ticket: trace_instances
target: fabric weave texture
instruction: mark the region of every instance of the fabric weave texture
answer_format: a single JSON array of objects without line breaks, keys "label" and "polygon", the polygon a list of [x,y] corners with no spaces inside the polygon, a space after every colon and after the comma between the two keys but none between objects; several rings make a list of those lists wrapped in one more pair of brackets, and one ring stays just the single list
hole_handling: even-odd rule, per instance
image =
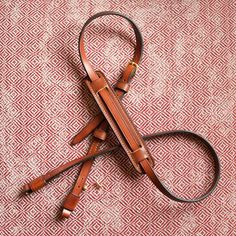
[{"label": "fabric weave texture", "polygon": [[[0,167],[1,171],[0,186],[0,235],[133,235],[170,235],[187,236],[235,235],[236,221],[236,163],[235,159],[236,117],[235,95],[236,89],[236,2],[223,0],[201,1],[193,0],[171,1],[158,0],[78,1],[74,0],[28,1],[19,0],[15,1],[6,0],[0,2],[0,122]],[[147,178],[137,173],[122,149],[96,160],[88,179],[88,189],[81,194],[79,204],[69,220],[58,220],[61,205],[79,173],[79,165],[60,175],[41,190],[26,197],[20,196],[20,188],[26,182],[67,161],[87,153],[91,137],[72,148],[69,144],[71,139],[99,110],[95,102],[83,82],[86,75],[79,58],[78,49],[78,39],[81,28],[87,19],[94,14],[106,10],[118,11],[131,17],[141,30],[144,40],[144,55],[138,71],[132,82],[130,90],[122,102],[141,134],[176,129],[187,129],[198,133],[207,138],[215,148],[220,158],[222,171],[218,188],[210,197],[199,203],[193,204],[176,203],[163,196]],[[202,193],[210,185],[213,174],[210,157],[201,144],[184,136],[174,138],[166,137],[146,142],[155,159],[155,168],[160,178],[166,185],[180,196],[193,197]],[[92,22],[85,35],[87,53],[95,69],[100,69],[114,85],[132,56],[135,41],[132,30],[125,20],[111,15]],[[110,129],[108,141],[102,148],[114,145],[117,141]],[[96,181],[101,185],[101,189],[96,189]]]}]

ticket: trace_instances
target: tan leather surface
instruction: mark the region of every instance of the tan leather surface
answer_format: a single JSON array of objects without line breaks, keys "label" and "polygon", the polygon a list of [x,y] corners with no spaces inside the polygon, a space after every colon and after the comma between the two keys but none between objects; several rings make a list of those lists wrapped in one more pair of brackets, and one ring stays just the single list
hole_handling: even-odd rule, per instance
[{"label": "tan leather surface", "polygon": [[[126,152],[135,168],[138,172],[142,173],[142,170],[139,164],[137,164],[137,161],[133,159],[133,155],[131,153],[141,147],[143,147],[148,155],[148,158],[153,166],[154,162],[144,142],[138,137],[140,137],[135,127],[122,106],[119,102],[117,98],[112,89],[108,83],[106,83],[106,89],[100,90],[100,92],[96,93],[96,90],[94,91],[90,81],[86,79],[86,84],[93,95],[103,113],[116,135],[119,141]],[[103,86],[105,80],[105,76],[101,86]]]},{"label": "tan leather surface", "polygon": [[[94,130],[93,135],[94,137],[89,150],[88,154],[92,154],[96,152],[99,148],[101,142],[105,140],[107,136],[107,132],[106,132],[109,126],[109,125],[102,115],[102,118],[101,113],[92,120],[94,121],[89,122],[88,125],[83,128],[81,132],[80,131],[72,141],[73,145],[74,143],[75,145],[78,140],[82,140],[85,136],[87,134],[91,133],[98,122],[98,121],[97,117],[102,119],[100,120],[104,120],[99,126],[99,127]],[[93,160],[90,159],[82,164],[81,170],[73,188],[70,194],[68,195],[72,194],[78,197],[79,198],[80,193],[81,195],[82,190],[93,164]],[[122,83],[126,88],[126,91],[122,90],[117,90],[116,88],[116,95],[121,98],[128,90],[129,86],[125,86],[130,82],[130,80],[134,75],[134,66],[130,64],[129,63],[124,72],[122,77],[118,83]],[[66,198],[63,204],[62,216],[67,218],[70,216],[70,212],[74,210],[77,204],[73,204],[73,210],[71,205],[69,210],[67,206],[71,204],[67,202],[70,201],[70,198]],[[97,71],[96,72],[99,76],[100,77],[105,75],[101,72]]]}]

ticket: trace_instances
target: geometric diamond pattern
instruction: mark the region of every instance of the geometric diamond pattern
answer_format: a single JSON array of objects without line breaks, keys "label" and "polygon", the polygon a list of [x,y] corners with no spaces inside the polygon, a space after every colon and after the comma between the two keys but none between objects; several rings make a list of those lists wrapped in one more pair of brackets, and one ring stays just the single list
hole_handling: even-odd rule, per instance
[{"label": "geometric diamond pattern", "polygon": [[[235,160],[236,150],[235,140],[236,136],[236,107],[235,103],[236,83],[236,1],[196,1],[192,0],[176,1],[127,1],[121,0],[117,3],[109,1],[66,1],[57,0],[53,1],[0,1],[0,88],[1,92],[0,101],[0,235],[161,235],[165,236],[174,235],[235,235],[236,219],[236,164]],[[80,31],[86,20],[94,14],[106,10],[118,11],[129,16],[139,27],[144,37],[144,53],[142,62],[136,75],[132,82],[130,91],[122,101],[138,129],[143,134],[174,129],[186,129],[194,131],[207,138],[215,148],[221,160],[222,173],[218,188],[210,197],[197,204],[185,204],[172,201],[161,194],[146,177],[137,174],[122,150],[116,151],[101,158],[96,159],[88,179],[88,190],[82,193],[78,206],[70,219],[66,221],[58,220],[61,204],[77,176],[81,167],[75,167],[65,172],[41,190],[26,197],[19,196],[20,188],[23,184],[52,168],[87,152],[89,145],[89,138],[72,148],[68,145],[72,137],[98,112],[98,108],[83,82],[85,73],[78,55],[77,42]],[[165,137],[146,142],[156,162],[155,169],[163,183],[182,197],[194,197],[204,192],[211,182],[213,174],[208,154],[198,142],[180,136],[175,138]],[[95,68],[102,70],[112,84],[116,82],[125,66],[132,57],[134,38],[133,32],[125,20],[110,16],[106,16],[94,21],[85,34],[87,55]],[[109,145],[113,145],[117,141],[113,135],[109,133]],[[97,180],[102,186],[99,191],[94,185]]]}]

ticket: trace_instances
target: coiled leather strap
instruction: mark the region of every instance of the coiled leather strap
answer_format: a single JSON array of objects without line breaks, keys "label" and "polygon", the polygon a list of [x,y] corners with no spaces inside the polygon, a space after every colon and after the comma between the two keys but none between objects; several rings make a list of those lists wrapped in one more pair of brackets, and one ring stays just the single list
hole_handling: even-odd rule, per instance
[{"label": "coiled leather strap", "polygon": [[138,65],[140,61],[142,56],[143,46],[143,41],[142,36],[138,28],[134,22],[126,16],[121,14],[117,12],[107,11],[104,12],[101,12],[94,15],[92,17],[88,19],[82,28],[81,31],[79,39],[79,50],[81,61],[89,77],[92,81],[93,81],[99,78],[98,77],[88,60],[86,54],[84,44],[84,33],[86,28],[90,22],[97,18],[108,15],[112,15],[119,16],[125,19],[129,22],[133,29],[135,34],[136,42],[136,46],[133,58],[131,64],[132,65]]},{"label": "coiled leather strap", "polygon": [[[62,172],[75,165],[83,163],[82,169],[74,187],[64,203],[64,216],[68,217],[70,213],[75,207],[79,200],[79,195],[85,182],[91,168],[93,162],[93,158],[112,151],[122,146],[126,151],[128,156],[131,156],[131,161],[136,169],[141,172],[146,173],[149,178],[158,189],[165,195],[171,199],[180,202],[192,203],[202,200],[211,194],[217,185],[220,175],[220,166],[219,159],[215,151],[208,141],[199,135],[190,131],[180,130],[156,133],[141,137],[134,126],[131,120],[119,102],[117,97],[121,98],[129,89],[129,83],[134,74],[141,59],[143,47],[143,42],[141,34],[134,22],[126,16],[116,12],[101,12],[91,17],[85,24],[82,29],[79,40],[79,48],[81,60],[88,75],[86,82],[103,112],[94,117],[94,119],[78,133],[72,141],[70,145],[74,145],[82,140],[93,131],[94,138],[87,156],[80,157],[56,168],[37,178],[24,186],[24,192],[29,193],[37,190],[41,188],[50,180]],[[147,148],[142,140],[163,136],[164,135],[189,135],[194,137],[202,142],[210,152],[213,160],[213,164],[215,169],[215,173],[213,181],[210,187],[205,194],[193,199],[184,199],[177,196],[167,189],[159,179],[152,167],[154,162],[149,153]],[[110,86],[103,73],[99,71],[94,71],[86,56],[83,39],[84,31],[87,25],[93,20],[104,15],[114,15],[122,17],[127,20],[134,29],[136,40],[136,47],[132,61],[128,63],[122,77],[118,82],[114,91]],[[112,148],[97,152],[100,143],[106,139],[106,134],[109,126],[107,120],[118,138],[121,144]],[[125,120],[125,122],[120,121],[120,119]],[[105,121],[104,114],[107,119]]]}]

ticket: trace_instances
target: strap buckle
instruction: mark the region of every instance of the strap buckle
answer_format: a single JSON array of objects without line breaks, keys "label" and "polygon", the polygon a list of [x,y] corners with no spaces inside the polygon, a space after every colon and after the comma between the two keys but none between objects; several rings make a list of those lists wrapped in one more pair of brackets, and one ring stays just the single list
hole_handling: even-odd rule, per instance
[{"label": "strap buckle", "polygon": [[139,65],[133,61],[131,61],[128,63],[136,67],[137,70],[139,66]]}]

